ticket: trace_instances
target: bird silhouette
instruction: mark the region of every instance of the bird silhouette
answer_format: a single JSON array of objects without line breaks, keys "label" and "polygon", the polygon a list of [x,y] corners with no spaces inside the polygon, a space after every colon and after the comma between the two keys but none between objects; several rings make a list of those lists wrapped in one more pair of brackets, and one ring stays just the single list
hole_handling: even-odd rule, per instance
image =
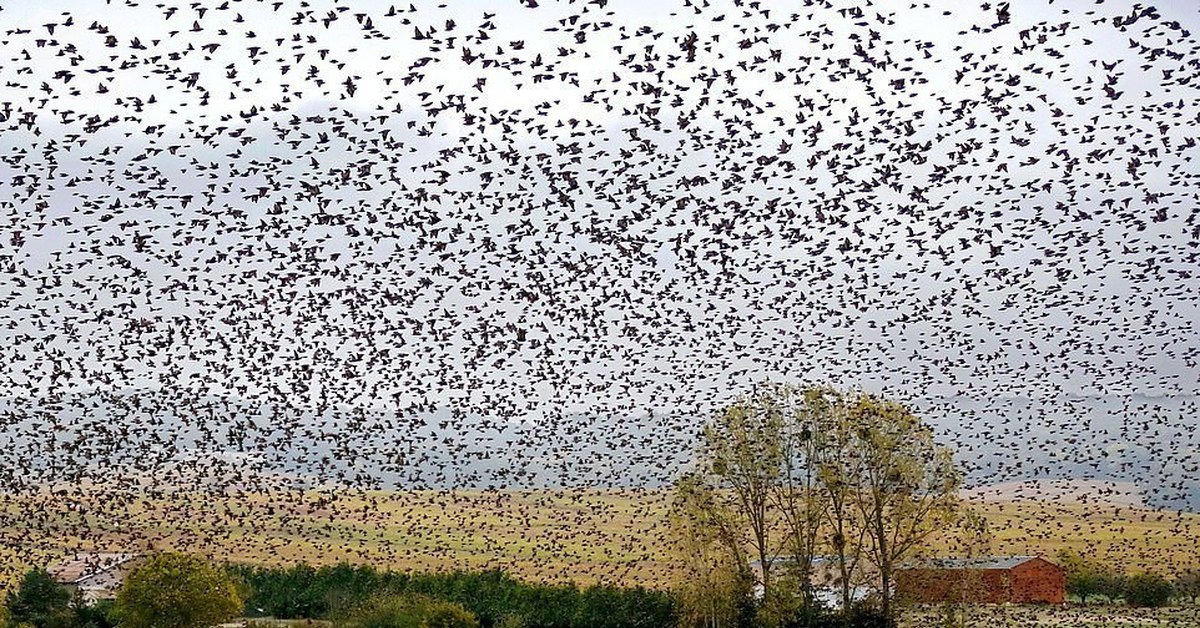
[{"label": "bird silhouette", "polygon": [[[1195,127],[1200,111],[1200,19],[1182,5],[987,3],[773,2],[710,0],[613,6],[602,0],[481,7],[429,2],[368,8],[325,0],[121,2],[95,7],[0,7],[0,371],[0,536],[15,569],[54,553],[170,547],[247,561],[280,555],[428,568],[508,568],[534,579],[662,584],[665,488],[688,464],[704,420],[762,379],[835,383],[882,392],[911,404],[956,451],[978,496],[1009,510],[1005,523],[1024,546],[1067,536],[1124,565],[1174,564],[1198,532],[1182,511],[1200,508],[1197,418],[1200,227]],[[1104,531],[1174,517],[1171,536],[1148,538],[1143,547],[1117,547]],[[1054,510],[1032,519],[1027,501],[1093,504],[1100,514],[1074,519]]]}]

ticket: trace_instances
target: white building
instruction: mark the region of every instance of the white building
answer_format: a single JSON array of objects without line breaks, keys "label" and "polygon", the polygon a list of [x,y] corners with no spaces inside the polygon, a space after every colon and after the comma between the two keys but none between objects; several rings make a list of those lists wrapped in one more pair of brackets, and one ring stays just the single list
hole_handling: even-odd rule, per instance
[{"label": "white building", "polygon": [[91,553],[77,554],[71,558],[50,566],[47,570],[57,583],[65,587],[74,595],[76,591],[81,591],[84,599],[87,603],[93,603],[99,600],[114,599],[130,570],[140,563],[141,555],[132,553],[93,552]]},{"label": "white building", "polygon": [[[842,591],[840,574],[835,558],[821,556],[812,558],[811,575],[814,596],[825,608],[840,609],[842,605]],[[772,556],[771,563],[771,571],[773,579],[785,576],[797,565],[794,556]],[[762,581],[763,574],[761,561],[756,560],[749,563],[755,581],[752,592],[755,599],[761,599],[764,592]],[[851,586],[851,602],[858,602],[864,600],[872,593],[872,589],[864,584],[857,583]]]}]

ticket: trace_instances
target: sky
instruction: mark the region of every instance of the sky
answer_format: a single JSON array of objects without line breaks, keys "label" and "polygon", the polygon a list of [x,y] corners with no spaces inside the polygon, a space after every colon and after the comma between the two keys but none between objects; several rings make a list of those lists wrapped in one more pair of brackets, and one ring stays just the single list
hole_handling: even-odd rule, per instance
[{"label": "sky", "polygon": [[[1200,9],[1190,2],[1012,2],[842,3],[504,2],[391,3],[381,2],[16,2],[0,10],[0,327],[10,339],[0,351],[0,393],[9,399],[9,439],[28,442],[31,423],[62,401],[147,390],[190,402],[214,396],[279,410],[277,431],[256,423],[250,432],[291,444],[310,436],[336,446],[320,429],[358,411],[401,418],[451,412],[448,429],[475,448],[525,429],[546,450],[570,450],[572,416],[592,430],[643,433],[655,415],[674,417],[657,431],[688,436],[714,410],[763,378],[857,386],[914,402],[982,468],[1007,476],[1090,473],[1113,446],[1154,467],[1135,477],[1162,487],[1197,461],[1195,397],[1200,376],[1196,128]],[[1123,408],[1150,399],[1150,419],[1075,408],[1076,397]],[[1032,439],[1057,448],[1038,463],[996,450]],[[1089,437],[1078,464],[1056,463],[1053,452],[1076,433]],[[360,434],[367,442],[404,442],[416,437],[382,424]],[[610,467],[654,449],[629,446]],[[1143,431],[1118,427],[1136,419],[1154,423]],[[72,430],[91,423],[63,410]],[[135,411],[121,419],[134,427],[148,418]],[[244,430],[244,417],[211,419]],[[48,454],[33,448],[11,465]]]}]

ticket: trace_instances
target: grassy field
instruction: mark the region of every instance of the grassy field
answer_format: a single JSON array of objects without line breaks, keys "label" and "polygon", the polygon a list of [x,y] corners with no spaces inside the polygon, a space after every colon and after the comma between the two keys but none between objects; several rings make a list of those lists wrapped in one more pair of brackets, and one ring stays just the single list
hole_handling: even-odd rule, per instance
[{"label": "grassy field", "polygon": [[[969,627],[1010,628],[1200,628],[1200,607],[1178,607],[1158,609],[1134,609],[1121,606],[1075,606],[1053,607],[1017,606],[980,606],[967,609],[965,625]],[[930,628],[942,625],[943,613],[935,608],[906,609],[901,617],[900,628]]]},{"label": "grassy field", "polygon": [[[1046,628],[1051,627],[1074,628],[1200,628],[1200,608],[1131,609],[1117,606],[1066,607],[1058,608],[1036,607],[992,607],[974,607],[967,610],[964,623],[967,628]],[[225,624],[219,628],[330,628],[331,622],[316,620],[268,620],[257,619]],[[901,616],[900,628],[933,628],[942,625],[944,614],[933,608],[907,609]]]},{"label": "grassy field", "polygon": [[[128,551],[170,549],[203,553],[219,560],[268,564],[357,562],[405,570],[435,570],[501,568],[534,581],[591,583],[599,581],[660,587],[670,583],[673,563],[666,548],[668,493],[652,490],[550,490],[490,492],[303,492],[206,494],[181,492],[149,498],[133,493],[95,490],[0,497],[0,578],[7,582],[31,565],[44,564],[77,549]],[[1078,504],[977,502],[973,505],[986,516],[994,533],[992,554],[1039,554],[1053,557],[1063,547],[1106,561],[1128,572],[1147,570],[1168,574],[1200,565],[1200,516],[1126,507]]]}]

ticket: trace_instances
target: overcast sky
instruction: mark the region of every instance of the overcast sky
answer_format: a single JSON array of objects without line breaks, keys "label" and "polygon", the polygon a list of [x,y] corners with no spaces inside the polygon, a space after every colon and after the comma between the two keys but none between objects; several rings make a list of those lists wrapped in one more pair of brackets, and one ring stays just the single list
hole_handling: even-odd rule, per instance
[{"label": "overcast sky", "polygon": [[[1142,394],[1172,398],[1169,422],[1194,440],[1195,415],[1186,411],[1200,381],[1197,147],[1200,12],[1192,1],[1158,3],[1156,12],[1124,2],[891,3],[853,13],[859,2],[691,6],[669,2],[416,4],[376,2],[84,2],[15,0],[0,10],[0,265],[0,327],[11,340],[0,349],[0,387],[11,397],[40,397],[78,390],[168,389],[270,401],[306,410],[334,406],[398,410],[424,401],[507,422],[585,410],[620,416],[656,409],[711,408],[764,377],[862,386],[907,398]],[[938,416],[946,428],[970,436],[1000,417]]]}]

